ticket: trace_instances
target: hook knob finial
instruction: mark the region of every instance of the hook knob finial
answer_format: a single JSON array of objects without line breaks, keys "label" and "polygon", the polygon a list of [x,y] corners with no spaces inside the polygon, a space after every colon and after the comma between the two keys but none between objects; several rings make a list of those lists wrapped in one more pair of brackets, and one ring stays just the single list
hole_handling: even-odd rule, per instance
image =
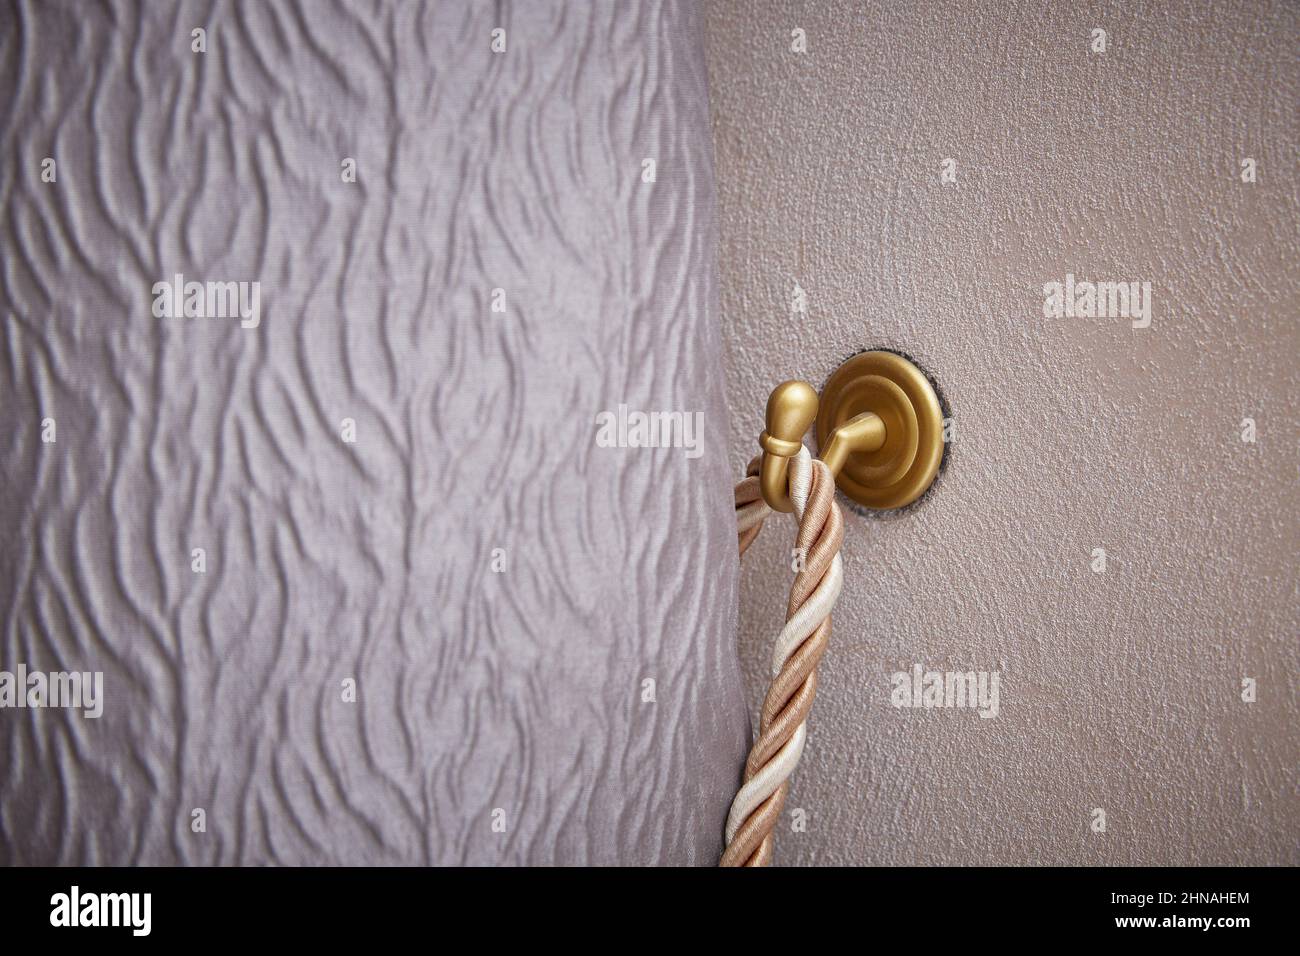
[{"label": "hook knob finial", "polygon": [[819,402],[816,390],[806,381],[792,380],[781,383],[771,392],[766,409],[766,429],[758,440],[764,452],[760,475],[761,486],[764,498],[769,506],[777,511],[788,512],[793,510],[786,479],[789,459],[797,455],[802,445],[802,438],[816,418]]}]

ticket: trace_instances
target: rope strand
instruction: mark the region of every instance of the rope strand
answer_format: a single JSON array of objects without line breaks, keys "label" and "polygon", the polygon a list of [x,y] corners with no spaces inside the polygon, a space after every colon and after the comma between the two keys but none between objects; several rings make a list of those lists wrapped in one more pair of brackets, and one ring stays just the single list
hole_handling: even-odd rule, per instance
[{"label": "rope strand", "polygon": [[[828,467],[803,448],[789,465],[790,494],[798,527],[795,546],[804,559],[792,584],[785,624],[773,648],[772,678],[761,710],[759,732],[746,762],[742,784],[734,799],[726,822],[726,844],[720,866],[769,866],[773,856],[773,833],[788,791],[788,782],[802,754],[807,733],[806,720],[816,694],[816,668],[829,642],[831,610],[841,590],[843,575],[840,554],[844,526],[842,512],[834,500],[835,484]],[[735,488],[739,553],[743,555],[756,538],[770,510],[763,500],[758,479],[760,457],[750,461],[745,477]]]}]

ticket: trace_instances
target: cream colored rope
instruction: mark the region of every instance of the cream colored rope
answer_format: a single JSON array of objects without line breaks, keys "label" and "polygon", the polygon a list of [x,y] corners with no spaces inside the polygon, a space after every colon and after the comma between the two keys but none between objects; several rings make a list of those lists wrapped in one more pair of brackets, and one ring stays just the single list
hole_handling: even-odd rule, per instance
[{"label": "cream colored rope", "polygon": [[[816,667],[829,642],[831,610],[842,586],[842,565],[839,553],[843,537],[843,515],[834,500],[835,484],[828,467],[803,448],[789,463],[790,494],[797,523],[796,553],[804,559],[791,588],[785,624],[774,645],[771,680],[760,717],[759,737],[751,747],[741,787],[733,801],[726,825],[726,844],[720,866],[766,866],[772,862],[773,832],[788,791],[788,780],[800,758],[806,737],[806,720],[816,693]],[[742,557],[761,529],[770,510],[762,498],[757,475],[760,459],[755,458],[735,490],[739,550]]]}]

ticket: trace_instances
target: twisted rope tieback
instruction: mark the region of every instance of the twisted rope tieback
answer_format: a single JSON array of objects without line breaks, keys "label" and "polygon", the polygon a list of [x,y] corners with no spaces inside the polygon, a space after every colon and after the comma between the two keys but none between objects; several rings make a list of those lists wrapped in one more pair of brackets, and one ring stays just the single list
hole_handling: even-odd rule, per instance
[{"label": "twisted rope tieback", "polygon": [[[788,780],[800,758],[806,738],[806,720],[816,692],[816,667],[826,648],[831,628],[830,613],[842,586],[842,566],[839,552],[843,537],[843,515],[834,500],[835,482],[828,467],[803,448],[789,463],[789,490],[798,526],[795,552],[804,559],[791,588],[785,625],[774,644],[772,678],[762,709],[759,732],[746,763],[742,785],[733,801],[726,825],[726,844],[720,866],[767,866],[773,859],[773,832],[788,790]],[[742,556],[758,535],[770,510],[763,500],[757,475],[760,459],[755,458],[735,490],[739,551]]]}]

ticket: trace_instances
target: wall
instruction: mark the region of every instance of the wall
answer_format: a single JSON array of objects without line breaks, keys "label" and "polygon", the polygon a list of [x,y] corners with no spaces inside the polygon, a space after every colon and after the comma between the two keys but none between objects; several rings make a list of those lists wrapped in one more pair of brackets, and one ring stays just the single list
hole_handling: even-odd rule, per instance
[{"label": "wall", "polygon": [[[771,4],[750,0],[716,0],[707,9],[708,51],[721,211],[720,264],[734,471],[754,453],[767,391],[786,377],[822,382],[846,356],[869,346],[905,350],[938,380],[956,430],[944,471],[929,496],[902,516],[847,515],[846,579],[803,760],[787,804],[809,814],[806,833],[782,826],[776,852],[781,864],[1039,863],[1166,864],[1297,863],[1297,583],[1297,231],[1296,151],[1300,11],[1292,4],[1093,4]],[[754,705],[790,578],[786,519],[765,529],[742,574],[741,652]],[[890,674],[919,663],[929,668],[1000,670],[1000,714],[991,720],[957,709],[892,708]],[[1151,327],[1122,318],[1044,318],[1044,282],[1081,279],[1151,282]],[[807,314],[791,312],[795,283],[808,294]],[[1091,28],[1107,30],[1106,52],[1090,52]],[[1241,182],[1242,158],[1256,159],[1257,182]],[[1256,679],[1258,700],[1242,701],[1242,677]],[[792,52],[792,29],[806,31],[807,52]],[[940,182],[942,163],[955,159],[956,184]],[[1255,419],[1256,442],[1243,442],[1243,418]],[[1107,553],[1105,572],[1092,571],[1095,548]]]}]

